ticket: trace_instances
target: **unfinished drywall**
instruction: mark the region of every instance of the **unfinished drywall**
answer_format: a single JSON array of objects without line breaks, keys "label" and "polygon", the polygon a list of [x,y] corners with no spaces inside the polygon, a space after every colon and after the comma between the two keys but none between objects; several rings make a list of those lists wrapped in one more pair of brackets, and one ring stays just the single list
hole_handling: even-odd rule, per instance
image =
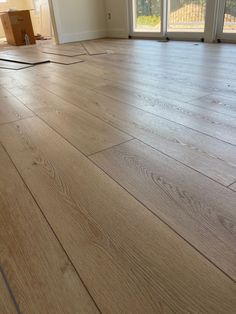
[{"label": "unfinished drywall", "polygon": [[129,34],[129,25],[128,12],[128,8],[129,0],[105,0],[106,2],[106,14],[108,33],[108,37],[119,38],[127,38]]},{"label": "unfinished drywall", "polygon": [[84,40],[106,37],[107,35],[107,29],[105,13],[105,0],[66,0],[68,1],[60,0],[52,0],[53,9],[57,28],[58,38],[60,43],[70,42]]}]

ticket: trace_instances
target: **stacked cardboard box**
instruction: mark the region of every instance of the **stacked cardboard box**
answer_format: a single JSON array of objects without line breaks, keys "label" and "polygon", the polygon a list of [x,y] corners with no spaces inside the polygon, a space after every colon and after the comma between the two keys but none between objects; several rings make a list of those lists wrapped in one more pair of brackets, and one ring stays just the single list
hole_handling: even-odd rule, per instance
[{"label": "stacked cardboard box", "polygon": [[9,44],[18,46],[22,45],[31,44],[35,44],[35,38],[33,29],[29,10],[22,10],[20,11],[11,11],[4,13],[1,14],[1,18],[6,37],[7,41]]}]

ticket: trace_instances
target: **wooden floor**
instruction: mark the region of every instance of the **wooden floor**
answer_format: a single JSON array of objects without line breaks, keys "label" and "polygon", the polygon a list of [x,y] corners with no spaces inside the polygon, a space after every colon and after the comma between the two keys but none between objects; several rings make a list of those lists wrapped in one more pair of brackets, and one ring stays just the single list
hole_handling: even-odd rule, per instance
[{"label": "wooden floor", "polygon": [[[0,313],[48,314],[107,313],[151,313],[236,313],[236,59],[236,45],[217,45],[176,42],[163,43],[144,40],[104,40],[89,43],[94,51],[107,51],[107,54],[79,56],[84,62],[70,65],[46,64],[16,71],[0,69],[0,287]],[[76,55],[76,45],[64,45],[62,50]]]}]

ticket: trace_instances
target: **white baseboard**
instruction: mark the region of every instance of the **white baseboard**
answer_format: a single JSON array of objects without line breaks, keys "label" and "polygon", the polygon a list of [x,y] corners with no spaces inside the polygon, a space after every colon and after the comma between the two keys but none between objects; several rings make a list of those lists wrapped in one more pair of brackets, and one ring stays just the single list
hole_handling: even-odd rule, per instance
[{"label": "white baseboard", "polygon": [[76,42],[79,41],[96,39],[101,38],[107,37],[107,30],[97,30],[95,31],[89,31],[76,33],[64,34],[59,35],[59,42],[62,43]]}]

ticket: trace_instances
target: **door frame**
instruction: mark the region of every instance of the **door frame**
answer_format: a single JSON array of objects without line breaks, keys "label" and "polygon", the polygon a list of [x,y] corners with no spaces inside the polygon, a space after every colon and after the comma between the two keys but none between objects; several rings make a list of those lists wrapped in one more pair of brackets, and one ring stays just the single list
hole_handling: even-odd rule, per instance
[{"label": "door frame", "polygon": [[236,40],[236,30],[235,33],[225,33],[223,32],[224,26],[224,19],[226,3],[227,0],[220,0],[219,3],[218,19],[217,34],[216,33],[217,39],[220,39],[221,41],[230,42],[235,42]]},{"label": "door frame", "polygon": [[134,21],[133,10],[133,0],[128,0],[129,34],[131,37],[138,38],[155,38],[160,39],[167,38],[175,40],[195,40],[193,41],[204,39],[204,41],[208,43],[215,42],[219,40],[227,42],[236,42],[236,33],[223,33],[224,19],[224,14],[225,10],[226,0],[207,0],[206,13],[205,24],[205,28],[203,32],[168,32],[166,28],[167,28],[168,16],[168,4],[169,0],[161,0],[161,10],[162,14],[161,23],[161,32],[138,32],[133,30]]},{"label": "door frame", "polygon": [[161,0],[161,27],[160,32],[157,32],[153,31],[149,32],[135,31],[134,29],[135,17],[134,2],[138,0],[128,0],[129,20],[129,34],[131,37],[144,38],[164,38],[164,34],[163,29],[164,31],[164,26],[165,20],[164,22],[162,17],[163,17],[165,13],[165,4],[164,6],[165,0]]},{"label": "door frame", "polygon": [[154,38],[161,39],[166,38],[180,40],[201,40],[204,36],[204,31],[202,32],[169,32],[167,31],[168,19],[168,12],[169,0],[161,0],[161,28],[160,32],[144,32],[134,31],[133,27],[134,25],[134,17],[135,19],[133,7],[134,3],[135,0],[128,0],[129,16],[129,28],[130,26],[129,34],[131,37],[144,38]]},{"label": "door frame", "polygon": [[[56,44],[59,44],[60,42],[59,36],[59,32],[58,32],[60,29],[59,25],[57,24],[59,13],[57,5],[57,1],[52,0],[48,0],[49,7],[51,20],[53,30],[54,34],[54,36]],[[57,15],[57,19],[56,17]]]}]

